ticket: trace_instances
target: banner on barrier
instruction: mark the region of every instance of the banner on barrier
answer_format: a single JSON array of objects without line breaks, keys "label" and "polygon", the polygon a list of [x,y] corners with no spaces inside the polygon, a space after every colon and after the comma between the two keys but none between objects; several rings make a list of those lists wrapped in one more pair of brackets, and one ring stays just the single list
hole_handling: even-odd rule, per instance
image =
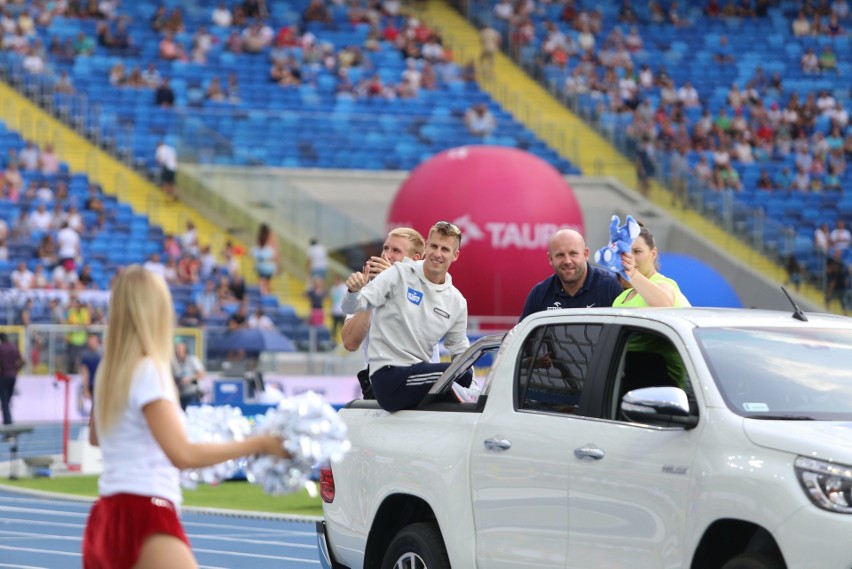
[{"label": "banner on barrier", "polygon": [[[18,377],[14,395],[11,402],[13,419],[16,423],[31,422],[62,422],[65,414],[65,384],[56,380],[55,376],[33,376],[23,375]],[[270,374],[264,374],[264,382],[268,393],[286,397],[292,397],[308,391],[313,391],[323,396],[326,401],[333,405],[342,405],[360,396],[360,388],[356,378],[349,376],[285,376]],[[73,422],[87,421],[91,411],[91,402],[84,397],[81,378],[74,375],[69,383],[69,420]],[[200,383],[206,395],[205,400],[212,402],[213,386],[214,378],[207,377]]]}]

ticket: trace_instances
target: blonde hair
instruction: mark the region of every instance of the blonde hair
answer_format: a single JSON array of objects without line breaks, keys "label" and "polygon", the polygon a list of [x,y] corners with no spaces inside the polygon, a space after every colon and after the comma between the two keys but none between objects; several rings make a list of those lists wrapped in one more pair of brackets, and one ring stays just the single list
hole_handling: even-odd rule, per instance
[{"label": "blonde hair", "polygon": [[425,251],[425,240],[421,234],[414,229],[406,227],[400,227],[392,230],[388,233],[388,237],[400,237],[409,241],[409,249],[410,257],[414,258],[414,255],[418,255],[422,257]]},{"label": "blonde hair", "polygon": [[122,270],[113,287],[109,304],[109,322],[105,335],[103,358],[97,370],[95,380],[95,406],[94,415],[98,432],[105,432],[114,427],[127,405],[134,371],[143,358],[149,357],[155,362],[164,386],[176,392],[176,387],[170,375],[169,366],[173,351],[174,321],[174,308],[170,292],[163,278],[137,265],[131,265]]}]

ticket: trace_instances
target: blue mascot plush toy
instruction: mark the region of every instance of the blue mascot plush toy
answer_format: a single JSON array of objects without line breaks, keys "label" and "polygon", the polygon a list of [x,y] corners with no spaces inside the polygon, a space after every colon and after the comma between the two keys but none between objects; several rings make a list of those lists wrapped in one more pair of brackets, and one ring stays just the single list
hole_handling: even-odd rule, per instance
[{"label": "blue mascot plush toy", "polygon": [[610,229],[610,241],[608,245],[595,252],[595,263],[621,276],[626,280],[630,280],[624,271],[621,259],[621,254],[625,252],[630,252],[634,241],[640,232],[640,227],[638,223],[631,215],[627,215],[624,225],[620,225],[620,219],[618,215],[613,215],[611,220]]}]

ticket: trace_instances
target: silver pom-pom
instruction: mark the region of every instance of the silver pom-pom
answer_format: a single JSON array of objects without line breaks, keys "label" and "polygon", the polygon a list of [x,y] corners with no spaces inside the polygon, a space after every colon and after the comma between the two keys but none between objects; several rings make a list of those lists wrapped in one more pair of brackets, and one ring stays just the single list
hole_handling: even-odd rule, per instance
[{"label": "silver pom-pom", "polygon": [[[186,429],[188,440],[194,443],[217,443],[243,440],[251,431],[251,424],[248,418],[244,416],[239,408],[228,406],[189,406],[186,411]],[[216,485],[233,477],[242,471],[245,465],[245,459],[231,460],[209,467],[184,470],[181,474],[181,485],[186,489],[195,489],[199,483],[211,485]]]},{"label": "silver pom-pom", "polygon": [[282,438],[284,447],[292,457],[288,459],[280,459],[267,456],[248,457],[246,468],[247,480],[262,487],[266,493],[275,495],[295,492],[305,487],[311,495],[316,495],[315,484],[310,480],[312,469],[331,460],[339,460],[350,448],[346,426],[333,407],[314,392],[309,392],[293,398],[282,400],[276,408],[269,409],[265,416],[258,418],[257,433],[262,434],[272,434]]}]

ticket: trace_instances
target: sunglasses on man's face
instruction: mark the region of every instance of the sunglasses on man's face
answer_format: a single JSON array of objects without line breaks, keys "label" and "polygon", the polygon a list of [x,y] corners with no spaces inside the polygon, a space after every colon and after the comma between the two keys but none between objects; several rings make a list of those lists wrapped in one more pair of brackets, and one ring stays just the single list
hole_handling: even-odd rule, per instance
[{"label": "sunglasses on man's face", "polygon": [[445,221],[440,221],[434,224],[434,228],[446,231],[453,235],[460,236],[461,232],[459,228],[455,224]]}]

